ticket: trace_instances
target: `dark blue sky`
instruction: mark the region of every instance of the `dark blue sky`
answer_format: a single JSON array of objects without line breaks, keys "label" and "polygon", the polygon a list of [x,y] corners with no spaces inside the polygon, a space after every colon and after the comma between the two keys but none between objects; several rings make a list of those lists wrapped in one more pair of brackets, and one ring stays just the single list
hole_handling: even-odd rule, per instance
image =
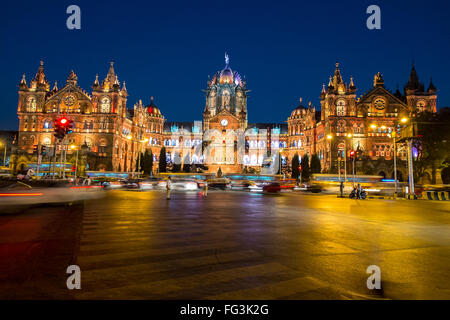
[{"label": "dark blue sky", "polygon": [[[115,68],[120,81],[126,81],[129,94],[128,107],[141,99],[147,104],[154,95],[155,102],[169,121],[186,121],[201,120],[207,76],[223,68],[225,50],[231,55],[231,67],[247,77],[248,88],[252,90],[248,102],[249,122],[284,122],[301,97],[318,105],[322,83],[327,82],[337,60],[341,63],[341,71],[346,82],[353,76],[360,96],[371,87],[374,74],[379,71],[383,73],[387,87],[393,90],[398,82],[402,87],[407,81],[413,58],[421,81],[428,87],[430,76],[438,89],[438,106],[450,106],[450,23],[448,19],[450,8],[448,1],[362,1],[245,1],[99,1],[29,1],[4,2],[0,26],[0,53],[1,69],[0,78],[2,115],[0,122],[0,129],[16,129],[18,123],[16,114],[18,84],[22,74],[26,73],[28,83],[37,70],[40,59],[44,59],[46,74],[52,85],[55,79],[61,88],[72,68],[78,74],[80,86],[89,92],[97,72],[102,80],[107,72],[110,60],[115,61]],[[374,31],[366,29],[366,7],[374,3],[381,7],[382,29]],[[82,15],[82,29],[73,31],[66,28],[66,8],[72,4],[80,5]]]}]

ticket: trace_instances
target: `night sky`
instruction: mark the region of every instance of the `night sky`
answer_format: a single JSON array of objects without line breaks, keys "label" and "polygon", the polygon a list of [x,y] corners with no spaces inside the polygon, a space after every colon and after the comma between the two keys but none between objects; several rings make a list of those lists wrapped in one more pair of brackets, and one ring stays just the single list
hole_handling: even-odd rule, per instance
[{"label": "night sky", "polygon": [[[17,90],[22,74],[26,73],[28,85],[38,69],[40,59],[44,59],[46,75],[52,86],[56,79],[61,89],[72,68],[78,76],[80,86],[89,93],[97,72],[101,81],[105,77],[111,60],[115,61],[115,69],[121,82],[125,80],[129,94],[128,108],[141,98],[148,105],[151,95],[168,121],[188,121],[201,120],[205,102],[203,90],[206,86],[207,77],[224,68],[224,53],[229,52],[231,68],[247,78],[247,87],[251,90],[248,101],[249,122],[284,122],[298,102],[299,97],[318,105],[322,83],[327,83],[336,61],[340,61],[342,74],[346,83],[352,75],[360,95],[371,89],[374,74],[379,71],[384,75],[386,87],[394,91],[398,82],[402,89],[408,78],[413,59],[421,81],[427,89],[431,75],[438,90],[438,106],[450,106],[450,24],[448,20],[450,5],[448,1],[361,1],[300,1],[198,1],[56,1],[45,0],[41,1],[9,1],[2,3],[0,38],[1,48],[0,52],[1,70],[0,76],[2,116],[0,120],[0,129],[17,129]],[[366,25],[366,8],[373,3],[381,6],[382,30],[367,30]],[[81,30],[67,30],[66,25],[66,7],[75,3],[81,7]]]}]

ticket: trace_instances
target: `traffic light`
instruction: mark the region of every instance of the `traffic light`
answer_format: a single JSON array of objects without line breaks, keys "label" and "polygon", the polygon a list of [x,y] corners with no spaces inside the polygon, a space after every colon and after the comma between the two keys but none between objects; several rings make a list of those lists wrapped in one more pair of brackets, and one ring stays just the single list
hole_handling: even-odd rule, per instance
[{"label": "traffic light", "polygon": [[354,150],[350,150],[349,152],[349,156],[351,160],[355,160],[355,151]]},{"label": "traffic light", "polygon": [[33,145],[33,154],[36,153],[37,153],[38,149],[38,145]]},{"label": "traffic light", "polygon": [[357,149],[356,154],[356,160],[362,160],[363,152],[361,149]]},{"label": "traffic light", "polygon": [[66,117],[61,117],[57,119],[56,119],[54,123],[54,125],[55,137],[59,139],[64,139],[65,135],[73,132],[73,120],[71,120]]}]

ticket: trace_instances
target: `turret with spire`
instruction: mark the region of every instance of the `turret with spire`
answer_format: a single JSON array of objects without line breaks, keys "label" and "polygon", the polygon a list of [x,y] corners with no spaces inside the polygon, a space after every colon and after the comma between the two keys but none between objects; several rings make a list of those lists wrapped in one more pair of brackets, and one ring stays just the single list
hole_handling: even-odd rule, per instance
[{"label": "turret with spire", "polygon": [[431,77],[430,79],[430,83],[428,89],[427,88],[428,93],[436,93],[437,91],[437,89],[433,83],[433,81]]},{"label": "turret with spire", "polygon": [[413,62],[408,82],[405,86],[404,91],[405,89],[405,95],[414,93],[416,91],[423,92],[424,90],[424,84],[420,83],[419,79],[415,66],[414,62]]},{"label": "turret with spire", "polygon": [[384,87],[384,80],[382,75],[379,71],[374,77],[374,87]]},{"label": "turret with spire", "polygon": [[67,79],[67,83],[76,86],[77,84],[78,77],[77,76],[72,69],[71,72],[69,75]]},{"label": "turret with spire", "polygon": [[40,61],[40,65],[34,79],[31,82],[31,87],[36,89],[38,90],[42,90],[49,91],[50,87],[45,74],[43,64],[44,66],[44,61]]},{"label": "turret with spire", "polygon": [[111,91],[111,90],[115,91],[119,91],[120,89],[120,85],[118,80],[118,76],[115,73],[114,66],[114,62],[110,61],[110,67],[107,75],[105,79],[103,80],[102,85],[102,89],[105,91]]},{"label": "turret with spire", "polygon": [[100,86],[98,78],[98,74],[96,74],[96,77],[92,87],[94,91],[98,91],[100,88]]},{"label": "turret with spire", "polygon": [[128,94],[126,87],[126,84],[124,80],[123,83],[121,91],[120,91],[122,96],[126,97]]},{"label": "turret with spire", "polygon": [[22,90],[27,90],[28,88],[26,80],[26,77],[24,73],[22,77],[22,78],[19,84],[19,89]]}]

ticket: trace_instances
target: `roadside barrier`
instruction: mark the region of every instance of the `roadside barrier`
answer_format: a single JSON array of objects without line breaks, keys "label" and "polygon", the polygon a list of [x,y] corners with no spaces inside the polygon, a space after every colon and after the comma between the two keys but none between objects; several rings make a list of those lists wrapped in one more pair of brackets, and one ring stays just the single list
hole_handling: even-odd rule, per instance
[{"label": "roadside barrier", "polygon": [[422,198],[426,200],[432,200],[445,201],[449,201],[450,199],[450,192],[448,191],[424,191],[422,194]]}]

